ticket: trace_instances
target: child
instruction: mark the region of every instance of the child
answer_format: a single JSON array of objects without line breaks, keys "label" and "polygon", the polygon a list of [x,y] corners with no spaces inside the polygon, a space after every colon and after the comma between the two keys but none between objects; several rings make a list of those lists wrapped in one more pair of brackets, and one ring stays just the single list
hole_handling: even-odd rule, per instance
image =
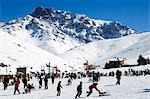
[{"label": "child", "polygon": [[61,82],[60,80],[57,87],[57,96],[60,96],[61,92],[61,87],[62,89]]},{"label": "child", "polygon": [[14,94],[14,96],[17,90],[20,95],[19,87],[20,81],[18,77],[15,81],[15,83]]},{"label": "child", "polygon": [[71,79],[68,79],[68,84],[66,85],[71,85],[72,84]]}]

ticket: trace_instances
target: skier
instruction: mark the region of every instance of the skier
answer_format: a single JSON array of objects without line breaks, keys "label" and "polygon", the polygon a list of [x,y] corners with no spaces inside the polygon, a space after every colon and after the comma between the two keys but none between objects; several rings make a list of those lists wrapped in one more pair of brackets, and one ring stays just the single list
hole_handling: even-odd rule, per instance
[{"label": "skier", "polygon": [[77,87],[77,93],[75,97],[75,98],[79,97],[80,98],[81,93],[82,95],[82,82],[80,82],[80,83]]},{"label": "skier", "polygon": [[45,89],[48,89],[48,79],[47,74],[44,79],[45,85]]},{"label": "skier", "polygon": [[22,80],[22,81],[24,85],[24,89],[27,85],[27,80],[25,76],[24,76]]},{"label": "skier", "polygon": [[60,80],[57,86],[57,96],[60,96],[61,92],[61,87],[62,89],[61,82]]},{"label": "skier", "polygon": [[20,81],[18,77],[15,81],[14,92],[14,96],[17,90],[20,95],[19,87]]},{"label": "skier", "polygon": [[52,84],[54,84],[54,80],[55,78],[53,73],[51,77],[52,81]]},{"label": "skier", "polygon": [[87,97],[91,95],[89,94],[92,94],[94,92],[91,90],[95,88],[99,93],[100,96],[101,92],[100,91],[97,87],[98,83],[93,83],[93,84],[89,86],[89,91],[87,91],[88,95],[87,93]]},{"label": "skier", "polygon": [[116,76],[117,80],[116,85],[119,84],[120,86],[120,81],[122,73],[121,71],[117,70],[116,72]]},{"label": "skier", "polygon": [[39,90],[42,86],[42,79],[40,75],[39,80]]}]

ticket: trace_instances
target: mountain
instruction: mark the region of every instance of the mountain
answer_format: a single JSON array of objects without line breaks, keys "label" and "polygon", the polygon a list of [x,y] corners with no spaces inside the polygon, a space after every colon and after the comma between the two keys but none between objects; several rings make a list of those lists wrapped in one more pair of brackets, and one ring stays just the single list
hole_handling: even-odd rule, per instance
[{"label": "mountain", "polygon": [[9,22],[2,26],[1,27],[4,31],[9,33],[11,35],[23,41],[28,42],[42,48],[47,51],[52,52],[55,54],[63,53],[64,52],[76,46],[80,45],[77,41],[73,39],[69,36],[60,31],[52,22],[51,24],[46,21],[39,19],[36,18],[29,15],[28,15],[22,18],[16,19],[18,20],[13,20]]},{"label": "mountain", "polygon": [[4,25],[4,23],[0,21],[0,27]]},{"label": "mountain", "polygon": [[78,14],[74,14],[69,12],[60,10],[56,10],[52,8],[47,8],[37,7],[32,13],[22,18],[18,18],[18,19],[7,22],[4,25],[0,26],[0,28],[12,35],[20,39],[21,40],[26,41],[44,49],[55,54],[61,54],[71,49],[81,45],[84,44],[95,41],[99,40],[117,38],[128,35],[133,34],[135,34],[140,33],[135,30],[128,27],[118,22],[114,21],[108,21],[91,19],[85,15]]},{"label": "mountain", "polygon": [[[66,61],[68,60],[63,59],[60,57],[44,50],[38,47],[34,46],[34,45],[20,40],[7,33],[0,30],[0,63],[5,63],[3,64],[11,65],[7,68],[8,70],[7,74],[8,73],[14,73],[16,72],[16,68],[21,67],[27,67],[27,72],[34,71],[41,71],[41,69],[45,69],[47,73],[48,71],[48,67],[46,67],[46,64],[50,63],[51,65],[51,72],[53,67],[57,65],[58,69],[62,71],[62,72],[66,70],[70,71],[72,69],[71,66],[73,66],[73,63]],[[0,74],[6,74],[6,68],[2,67],[0,67]]]},{"label": "mountain", "polygon": [[49,22],[51,22],[55,23],[58,28],[68,35],[79,40],[79,41],[87,43],[90,42],[97,40],[105,39],[116,38],[127,35],[134,33],[138,33],[137,31],[126,26],[118,22],[114,21],[109,21],[97,20],[91,19],[85,15],[77,14],[73,14],[69,12],[60,10],[56,10],[51,8],[51,9],[39,7],[35,9],[35,10],[31,15],[31,16],[45,20]]},{"label": "mountain", "polygon": [[85,62],[88,60],[90,64],[99,65],[101,66],[99,67],[104,67],[105,63],[109,61],[109,60],[115,58],[113,57],[125,58],[125,64],[137,64],[137,61],[138,57],[140,54],[147,58],[150,57],[150,47],[149,49],[150,43],[149,44],[150,36],[150,32],[146,33],[138,34],[133,34],[123,37],[114,39],[110,39],[97,41],[92,42],[87,44],[70,50],[62,54],[61,57],[70,61],[77,63],[82,66],[83,66],[84,62]]},{"label": "mountain", "polygon": [[1,50],[0,57],[0,61],[11,65],[11,68],[14,69],[14,67],[22,66],[26,66],[35,68],[35,70],[40,70],[46,63],[50,62],[52,66],[58,65],[59,69],[63,71],[68,70],[74,70],[78,69],[79,70],[83,69],[83,63],[87,60],[92,64],[97,65],[104,66],[104,64],[114,57],[123,57],[127,58],[126,63],[131,63],[136,64],[136,60],[139,54],[143,54],[144,56],[149,57],[150,53],[149,46],[150,33],[142,33],[135,30],[127,26],[115,21],[108,21],[91,19],[85,15],[78,14],[74,14],[69,12],[60,10],[56,10],[52,8],[47,8],[37,7],[33,12],[28,15],[24,17],[20,18],[7,22],[0,22],[0,52]]}]

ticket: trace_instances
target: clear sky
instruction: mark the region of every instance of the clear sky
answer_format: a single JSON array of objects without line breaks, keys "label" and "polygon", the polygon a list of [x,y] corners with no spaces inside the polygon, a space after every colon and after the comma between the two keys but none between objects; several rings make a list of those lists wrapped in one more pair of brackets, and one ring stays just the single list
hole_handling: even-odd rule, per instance
[{"label": "clear sky", "polygon": [[114,20],[118,21],[135,29],[141,31],[150,31],[150,0],[0,0],[0,21],[7,21],[20,17],[24,16],[32,12],[36,7],[40,6],[47,7],[51,7],[57,9],[69,11],[73,13],[78,13],[85,14],[91,18],[109,20]]}]

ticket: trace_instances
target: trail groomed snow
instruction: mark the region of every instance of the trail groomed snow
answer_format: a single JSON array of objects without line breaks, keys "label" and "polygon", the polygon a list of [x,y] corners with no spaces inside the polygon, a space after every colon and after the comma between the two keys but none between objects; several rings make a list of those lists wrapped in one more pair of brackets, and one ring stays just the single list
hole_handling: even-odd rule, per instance
[{"label": "trail groomed snow", "polygon": [[[3,87],[1,82],[0,85],[0,99],[75,99],[76,92],[76,88],[80,81],[83,81],[83,92],[81,96],[82,98],[80,99],[150,99],[150,89],[149,80],[150,76],[139,76],[137,77],[122,77],[121,81],[121,85],[115,85],[116,81],[116,78],[114,77],[101,77],[101,80],[97,83],[99,84],[98,87],[101,91],[106,91],[110,93],[111,94],[110,96],[106,96],[98,97],[98,92],[95,90],[93,90],[93,94],[87,98],[86,95],[86,91],[88,90],[88,86],[93,83],[91,82],[90,82],[88,78],[86,78],[75,80],[73,81],[72,85],[68,86],[66,86],[67,82],[68,79],[57,79],[54,85],[51,84],[51,80],[49,80],[49,84],[48,85],[49,89],[47,90],[44,89],[44,85],[42,88],[43,89],[38,89],[38,80],[36,79],[33,80],[29,83],[34,83],[36,89],[32,90],[31,93],[26,94],[14,95],[13,94],[13,86],[9,87],[8,86],[8,90],[3,91]],[[62,82],[63,89],[62,90],[61,96],[56,96],[56,90],[57,84],[59,80],[63,81]],[[21,84],[20,88],[19,88],[22,93],[23,91],[23,85]]]}]

